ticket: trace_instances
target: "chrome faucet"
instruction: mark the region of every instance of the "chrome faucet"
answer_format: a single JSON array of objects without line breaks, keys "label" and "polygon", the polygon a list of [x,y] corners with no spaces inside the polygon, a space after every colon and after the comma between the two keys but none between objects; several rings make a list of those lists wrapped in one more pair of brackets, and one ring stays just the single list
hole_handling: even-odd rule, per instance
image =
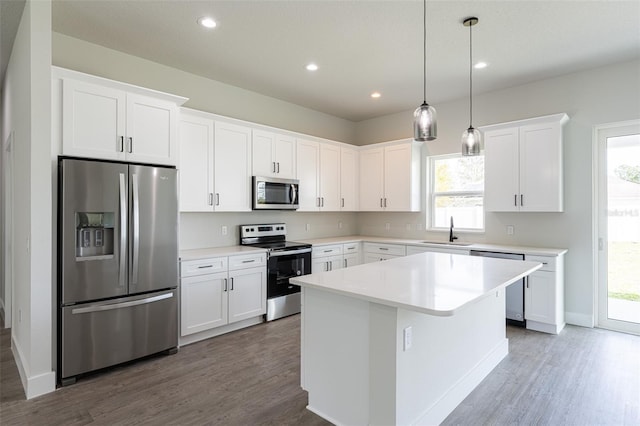
[{"label": "chrome faucet", "polygon": [[454,225],[453,218],[451,215],[450,220],[450,227],[449,238],[449,242],[455,242],[453,241],[459,238],[457,237],[455,237],[453,233]]}]

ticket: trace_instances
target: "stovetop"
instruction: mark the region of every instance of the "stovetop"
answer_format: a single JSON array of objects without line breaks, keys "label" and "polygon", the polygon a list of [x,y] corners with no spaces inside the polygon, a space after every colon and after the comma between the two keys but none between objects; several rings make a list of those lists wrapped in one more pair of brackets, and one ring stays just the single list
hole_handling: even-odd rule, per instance
[{"label": "stovetop", "polygon": [[311,244],[286,241],[286,225],[283,223],[276,223],[272,224],[240,225],[240,244],[243,245],[264,248],[270,251],[288,251],[311,248]]},{"label": "stovetop", "polygon": [[279,242],[269,242],[263,243],[245,244],[243,245],[248,245],[256,247],[268,249],[270,251],[275,251],[294,250],[308,248],[312,248],[311,244],[296,242],[284,241]]}]

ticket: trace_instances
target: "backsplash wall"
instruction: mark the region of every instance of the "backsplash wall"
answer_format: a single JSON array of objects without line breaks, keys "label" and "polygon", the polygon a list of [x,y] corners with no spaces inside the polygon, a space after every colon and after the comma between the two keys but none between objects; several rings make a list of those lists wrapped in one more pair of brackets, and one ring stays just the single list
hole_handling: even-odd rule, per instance
[{"label": "backsplash wall", "polygon": [[[239,225],[284,222],[287,226],[287,239],[291,241],[337,236],[353,235],[358,233],[356,217],[358,213],[350,212],[334,212],[330,213],[318,212],[261,211],[230,213],[223,212],[199,213],[180,213],[180,250],[191,249],[229,246],[239,244]],[[222,234],[222,226],[227,226],[227,235]]]}]

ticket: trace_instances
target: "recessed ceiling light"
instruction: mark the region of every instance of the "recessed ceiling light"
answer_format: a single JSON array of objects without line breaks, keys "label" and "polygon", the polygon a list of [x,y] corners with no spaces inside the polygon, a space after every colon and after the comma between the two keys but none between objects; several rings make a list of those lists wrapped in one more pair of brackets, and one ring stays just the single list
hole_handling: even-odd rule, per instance
[{"label": "recessed ceiling light", "polygon": [[489,65],[485,62],[477,62],[474,66],[475,69],[482,69],[487,67]]},{"label": "recessed ceiling light", "polygon": [[197,20],[197,23],[206,28],[214,28],[218,25],[217,24],[212,18],[208,17],[202,17]]},{"label": "recessed ceiling light", "polygon": [[378,92],[374,92],[371,94],[371,98],[380,98],[381,96],[382,95]]},{"label": "recessed ceiling light", "polygon": [[314,71],[318,70],[318,66],[314,63],[308,63],[310,64],[306,65],[306,69],[309,71]]}]

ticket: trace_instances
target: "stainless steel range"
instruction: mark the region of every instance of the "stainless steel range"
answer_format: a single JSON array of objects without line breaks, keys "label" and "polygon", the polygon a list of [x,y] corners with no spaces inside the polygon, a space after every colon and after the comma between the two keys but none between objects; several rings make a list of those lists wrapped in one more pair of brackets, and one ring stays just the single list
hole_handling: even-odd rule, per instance
[{"label": "stainless steel range", "polygon": [[240,225],[240,244],[250,246],[258,247],[267,249],[267,309],[266,320],[268,321],[299,313],[301,306],[300,287],[289,283],[289,278],[304,275],[311,273],[311,244],[286,241],[286,225],[282,223],[268,224]]}]

